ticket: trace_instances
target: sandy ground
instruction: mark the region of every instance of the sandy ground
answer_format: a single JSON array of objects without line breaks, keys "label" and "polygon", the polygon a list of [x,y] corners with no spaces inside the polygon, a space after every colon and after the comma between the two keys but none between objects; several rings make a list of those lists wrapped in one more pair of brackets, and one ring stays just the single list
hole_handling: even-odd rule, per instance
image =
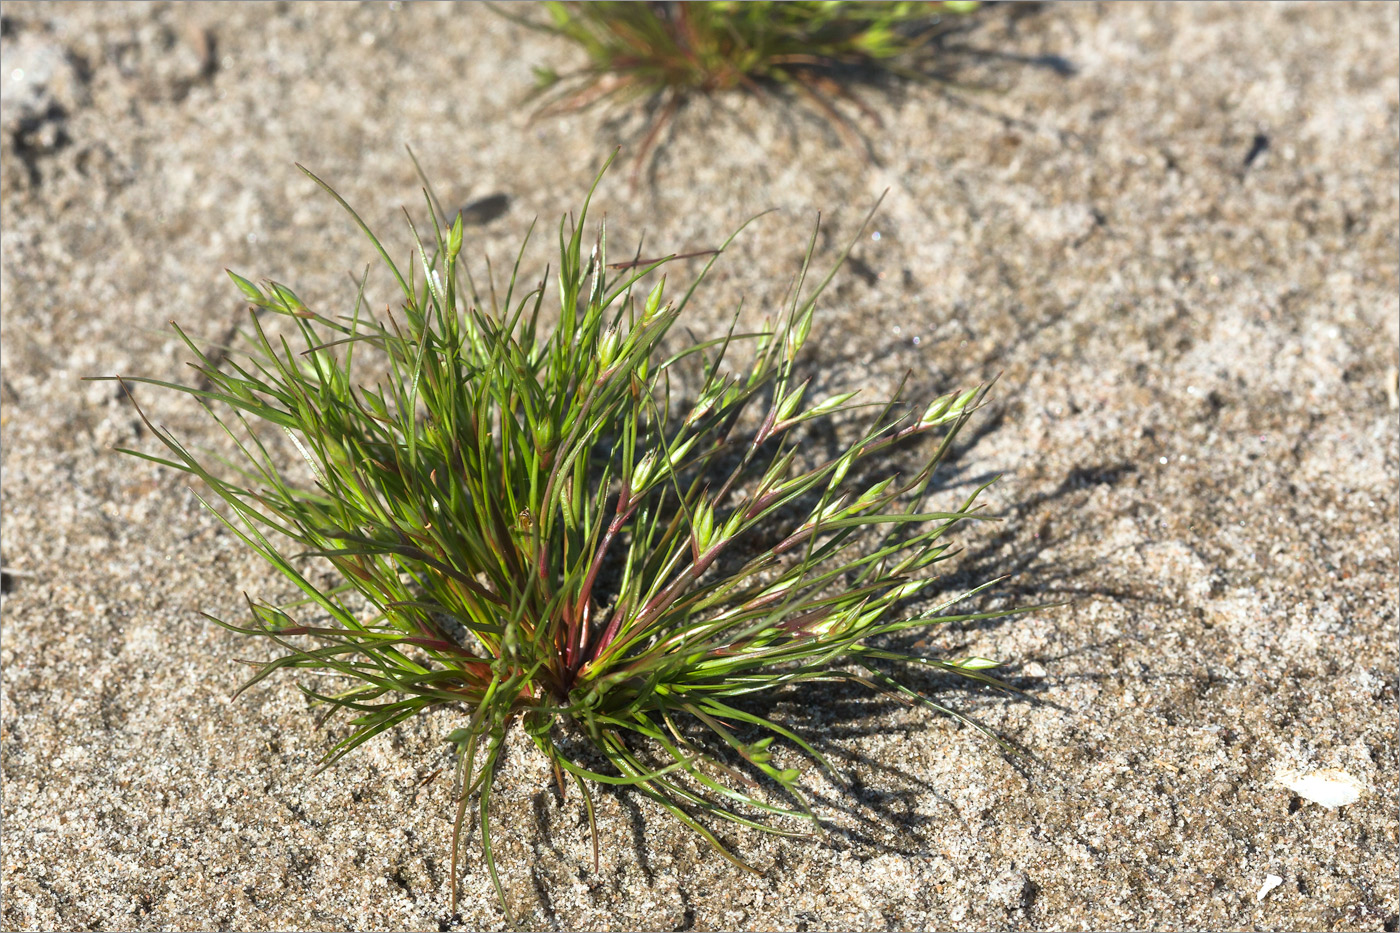
[{"label": "sandy ground", "polygon": [[[626,794],[601,797],[602,870],[593,872],[580,801],[558,802],[540,759],[517,742],[497,782],[499,855],[514,912],[539,929],[1397,929],[1397,168],[1397,5],[1122,5],[987,9],[961,43],[960,89],[862,90],[884,125],[866,122],[874,164],[798,105],[730,99],[685,110],[637,190],[616,170],[599,193],[617,241],[668,251],[709,247],[748,216],[774,206],[723,262],[689,322],[698,335],[716,332],[745,295],[754,315],[779,299],[820,209],[828,261],[884,188],[890,195],[825,302],[809,366],[829,383],[887,391],[906,370],[921,394],[1002,377],[948,485],[1004,472],[987,500],[1006,520],[968,535],[961,580],[1015,573],[998,599],[1067,603],[996,625],[935,632],[934,646],[1002,658],[1031,700],[928,686],[1029,752],[1019,764],[947,718],[837,690],[793,695],[776,708],[806,723],[855,781],[843,791],[814,772],[806,779],[832,829],[824,843],[726,835],[763,873],[739,873],[650,804]],[[500,929],[505,921],[473,846],[458,916],[448,911],[449,782],[423,780],[447,762],[448,715],[404,727],[315,779],[312,768],[341,727],[318,727],[288,678],[229,702],[253,647],[199,619],[197,609],[240,620],[242,592],[274,596],[283,586],[202,513],[183,479],[111,452],[113,445],[153,445],[112,385],[79,379],[114,372],[187,378],[168,320],[218,341],[243,313],[222,267],[292,283],[307,302],[350,304],[346,275],[371,261],[370,248],[292,163],[320,172],[406,255],[400,205],[421,205],[407,142],[452,204],[504,194],[506,209],[473,228],[469,250],[507,263],[532,217],[553,228],[617,141],[635,147],[642,123],[591,112],[531,122],[522,101],[535,63],[568,64],[573,51],[474,7],[444,4],[6,4],[3,23],[3,754],[4,929]],[[1328,809],[1283,787],[1283,773],[1340,769],[1363,787],[1357,803]],[[195,408],[168,393],[141,391],[141,403],[191,444],[223,443]],[[549,259],[547,234],[526,257],[536,271]]]}]

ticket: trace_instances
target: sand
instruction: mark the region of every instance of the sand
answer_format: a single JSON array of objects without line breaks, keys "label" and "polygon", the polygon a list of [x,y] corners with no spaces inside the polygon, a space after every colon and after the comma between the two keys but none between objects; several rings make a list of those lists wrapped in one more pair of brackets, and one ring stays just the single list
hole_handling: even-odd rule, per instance
[{"label": "sand", "polygon": [[[1000,658],[1020,697],[921,683],[1026,751],[1018,761],[948,718],[841,689],[792,694],[773,708],[804,723],[854,782],[843,790],[812,770],[804,779],[831,831],[817,843],[726,833],[761,875],[735,870],[652,804],[626,793],[599,798],[602,866],[594,873],[580,800],[558,801],[545,765],[517,735],[496,784],[498,854],[512,909],[527,928],[696,930],[1067,929],[1397,929],[1397,434],[1400,9],[1393,5],[1145,5],[990,7],[957,40],[957,85],[859,90],[881,123],[850,113],[870,141],[871,161],[800,104],[729,97],[684,109],[635,190],[620,165],[598,192],[616,241],[668,252],[711,247],[751,215],[773,207],[723,259],[687,321],[698,336],[719,332],[743,296],[753,320],[778,302],[821,210],[818,258],[832,261],[881,191],[890,193],[826,298],[806,365],[827,384],[888,392],[906,370],[920,395],[1001,378],[943,482],[949,497],[981,477],[1003,474],[986,499],[1004,521],[968,532],[955,583],[1013,574],[994,602],[1063,604],[1009,620],[930,633],[933,648]],[[217,342],[244,313],[221,269],[290,283],[307,302],[348,306],[371,249],[293,162],[322,174],[406,257],[402,204],[424,216],[407,142],[449,203],[504,196],[471,227],[468,252],[507,264],[532,218],[542,225],[525,267],[543,269],[553,231],[616,143],[636,151],[642,118],[594,111],[530,120],[531,66],[574,62],[572,49],[470,5],[14,3],[4,7],[2,188],[3,736],[3,925],[5,929],[500,929],[506,923],[474,845],[467,848],[459,913],[449,912],[450,780],[446,713],[400,728],[317,777],[314,765],[344,726],[317,726],[292,678],[272,679],[231,703],[255,647],[199,618],[199,610],[241,621],[243,593],[273,597],[286,588],[201,510],[185,479],[110,450],[155,444],[103,373],[188,379],[187,354],[166,322]],[[192,445],[225,444],[195,406],[169,393],[139,389],[142,406]],[[1299,795],[1330,780],[1350,782],[1356,801],[1330,808]]]}]

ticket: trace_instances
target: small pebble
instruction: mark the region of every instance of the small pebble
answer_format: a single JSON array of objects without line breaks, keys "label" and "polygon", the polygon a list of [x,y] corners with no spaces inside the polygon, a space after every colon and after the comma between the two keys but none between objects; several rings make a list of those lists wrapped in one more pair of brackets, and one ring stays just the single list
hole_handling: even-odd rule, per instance
[{"label": "small pebble", "polygon": [[1335,769],[1326,769],[1305,773],[1287,771],[1280,774],[1277,781],[1301,797],[1329,808],[1335,808],[1356,802],[1364,794],[1364,786],[1358,779],[1343,771]]}]

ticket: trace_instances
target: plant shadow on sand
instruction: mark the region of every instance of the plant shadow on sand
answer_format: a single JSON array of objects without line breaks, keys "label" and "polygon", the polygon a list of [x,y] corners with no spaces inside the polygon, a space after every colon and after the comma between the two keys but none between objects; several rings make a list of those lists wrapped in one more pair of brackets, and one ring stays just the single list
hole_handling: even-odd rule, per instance
[{"label": "plant shadow on sand", "polygon": [[[862,750],[862,741],[873,736],[895,740],[927,733],[935,710],[903,723],[894,721],[900,710],[924,705],[876,692],[854,681],[794,684],[735,704],[745,712],[782,723],[807,739],[834,766],[830,782],[816,776],[819,765],[808,760],[804,791],[813,810],[822,814],[821,834],[804,843],[914,858],[930,855],[923,838],[929,825],[946,821],[944,815],[919,813],[919,803],[934,796],[961,820],[956,803],[931,791],[926,777],[899,762]],[[1066,500],[1097,485],[1114,484],[1133,472],[1131,464],[1107,463],[1078,467],[1052,488],[1018,504],[999,516],[1006,524],[1002,532],[983,536],[949,562],[950,571],[920,598],[935,605],[995,576],[1008,577],[1001,586],[975,599],[1023,605],[1058,604],[1089,596],[1138,601],[1153,597],[1101,580],[1095,560],[1060,559],[1065,544],[1100,533],[1091,512],[1066,508]],[[1011,661],[1000,678],[1009,691],[970,681],[964,676],[905,665],[887,666],[909,687],[983,730],[977,715],[1002,702],[1048,704],[1039,694],[1048,686],[1041,680],[1018,676],[1019,662]],[[1006,405],[991,405],[968,424],[938,469],[927,497],[935,501],[958,498],[993,477],[976,473],[975,445],[1006,426]],[[651,886],[657,877],[647,824],[659,815],[643,804],[644,796],[629,788],[605,788],[601,793],[614,800],[628,823],[631,861]],[[573,824],[562,813],[582,804],[572,796],[561,804],[557,790],[543,787],[532,798],[536,839],[565,864],[574,861],[556,837],[557,828]],[[1049,778],[1037,755],[1011,735],[998,734],[985,740],[986,753],[999,756],[1028,786]],[[897,651],[929,651],[929,631],[915,630],[885,637],[884,644]],[[534,905],[553,924],[558,924],[547,877],[532,868]],[[728,749],[707,747],[725,766],[753,781],[765,783],[761,772]],[[721,841],[744,859],[746,830],[712,825]],[[1027,527],[1045,509],[1065,517],[1053,538]],[[815,460],[842,449],[837,432],[814,438],[808,456]],[[984,634],[1008,623],[1006,618],[954,623],[953,632]],[[878,469],[889,471],[918,456],[914,450],[896,450]],[[925,398],[947,387],[929,383],[903,393],[906,397]],[[760,729],[735,722],[735,733],[748,742],[763,737]],[[773,850],[774,865],[756,867],[778,872],[786,861],[787,845]],[[586,860],[573,866],[585,875],[593,873]],[[790,743],[780,741],[795,757],[803,754]],[[854,476],[855,483],[868,482],[871,476]],[[581,742],[574,751],[589,758]],[[776,803],[781,793],[769,787]]]},{"label": "plant shadow on sand", "polygon": [[[824,813],[821,834],[803,843],[915,858],[931,854],[921,842],[927,827],[946,818],[919,812],[919,802],[934,796],[961,820],[956,803],[931,791],[926,777],[903,765],[861,750],[862,740],[875,736],[897,740],[926,733],[937,713],[932,710],[909,722],[893,722],[900,710],[923,705],[891,697],[854,682],[793,684],[734,704],[745,712],[785,724],[813,744],[833,765],[832,781],[812,780],[819,765],[809,761],[804,791],[813,810]],[[1072,507],[1073,499],[1097,486],[1114,485],[1136,472],[1131,463],[1107,462],[1076,467],[1057,484],[991,517],[1002,519],[1002,531],[983,535],[949,561],[949,570],[920,599],[936,604],[995,577],[1006,577],[1001,585],[977,597],[977,601],[1051,606],[1089,597],[1138,602],[1158,600],[1152,594],[1105,580],[1097,557],[1063,557],[1065,546],[1103,533],[1093,512]],[[964,717],[978,729],[978,713],[1007,702],[1057,706],[1039,695],[1049,684],[1017,673],[1026,659],[1013,659],[997,673],[1009,690],[972,682],[963,676],[901,664],[886,667],[910,688]],[[926,497],[939,505],[964,495],[995,477],[977,471],[976,445],[1006,427],[1009,402],[991,402],[967,424],[937,470]],[[533,833],[540,845],[584,876],[592,874],[591,861],[576,862],[556,832],[574,822],[563,814],[582,804],[572,793],[564,802],[551,786],[532,794]],[[615,801],[628,825],[630,860],[649,885],[656,884],[647,824],[659,817],[634,789],[608,787],[600,792]],[[1052,777],[1036,754],[1013,736],[999,733],[985,741],[986,753],[999,756],[1028,786]],[[539,911],[550,926],[560,928],[548,875],[531,866],[532,896],[516,891],[517,916]],[[893,450],[888,460],[852,473],[856,485],[905,468],[919,457],[916,444]],[[884,637],[882,644],[900,652],[928,652],[933,632],[916,630]],[[805,453],[813,461],[842,452],[840,430],[818,430]],[[727,748],[707,747],[725,766],[762,784],[763,774]],[[1009,623],[1004,618],[954,623],[942,632],[985,634]],[[928,398],[951,388],[935,376],[901,393],[908,399]],[[722,823],[716,835],[742,859],[745,853],[745,830],[728,831]],[[843,389],[813,366],[815,394]],[[747,742],[763,737],[761,729],[735,722],[735,733]],[[571,751],[601,767],[606,763],[579,742]],[[778,872],[787,859],[785,846],[774,850],[774,865],[756,867]],[[1055,534],[1046,534],[1042,513],[1055,515]],[[684,883],[679,887],[686,917],[693,915]],[[772,535],[780,538],[787,527],[778,515]],[[807,503],[795,503],[791,514],[801,514]],[[1072,653],[1095,650],[1103,645],[1087,645]],[[796,757],[803,753],[780,739]]]}]

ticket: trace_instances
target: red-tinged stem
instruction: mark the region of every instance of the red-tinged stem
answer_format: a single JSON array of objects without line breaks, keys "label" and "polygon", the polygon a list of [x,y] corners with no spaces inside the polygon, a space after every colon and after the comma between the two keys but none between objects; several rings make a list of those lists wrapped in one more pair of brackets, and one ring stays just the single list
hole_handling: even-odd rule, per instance
[{"label": "red-tinged stem", "polygon": [[762,444],[772,435],[776,418],[776,407],[771,407],[762,424],[755,436],[754,445],[756,447]]},{"label": "red-tinged stem", "polygon": [[[547,587],[548,582],[547,547],[543,546],[544,542],[540,541],[538,533],[532,535],[535,540],[535,546],[537,549],[536,562],[537,574],[542,588]],[[540,527],[537,522],[535,528]]]},{"label": "red-tinged stem", "polygon": [[573,669],[574,641],[574,616],[572,604],[566,602],[561,609],[562,620],[564,624],[564,643],[562,647],[566,672]]},{"label": "red-tinged stem", "polygon": [[774,554],[781,554],[811,537],[818,529],[819,526],[806,526],[799,529],[781,542],[772,549]]},{"label": "red-tinged stem", "polygon": [[778,623],[778,628],[801,635],[810,633],[805,631],[809,625],[823,621],[831,616],[833,609],[825,607],[807,612]]},{"label": "red-tinged stem", "polygon": [[[783,630],[795,640],[816,638],[806,627],[811,624],[823,621],[831,615],[830,609],[812,611],[779,623],[776,627]],[[754,637],[746,637],[717,648],[712,649],[707,653],[709,657],[715,658],[732,657],[745,651],[755,641]]]},{"label": "red-tinged stem", "polygon": [[[594,556],[588,574],[580,591],[573,615],[579,622],[577,630],[571,632],[568,661],[571,668],[576,668],[575,659],[581,661],[586,657],[589,634],[589,618],[591,614],[591,595],[605,555],[615,537],[636,507],[638,503],[627,503],[628,494],[625,489],[617,510]],[[577,653],[573,652],[576,639]]]},{"label": "red-tinged stem", "polygon": [[575,614],[581,614],[585,605],[589,600],[604,558],[612,541],[625,522],[635,510],[637,503],[628,503],[629,493],[624,489],[615,510],[614,516],[593,558],[590,568],[578,597]]},{"label": "red-tinged stem", "polygon": [[622,622],[625,618],[630,607],[625,600],[614,609],[611,619],[602,636],[595,645],[588,658],[589,663],[596,660],[616,638]]},{"label": "red-tinged stem", "polygon": [[745,612],[765,607],[782,601],[787,595],[788,591],[786,590],[761,596],[744,604],[741,608]]},{"label": "red-tinged stem", "polygon": [[753,501],[746,513],[745,518],[752,519],[786,494],[786,490],[780,488],[771,491]]},{"label": "red-tinged stem", "polygon": [[684,571],[642,609],[636,620],[636,626],[639,630],[644,629],[677,600],[684,589],[708,569],[722,552],[731,539],[725,539],[716,543],[703,553]]}]

